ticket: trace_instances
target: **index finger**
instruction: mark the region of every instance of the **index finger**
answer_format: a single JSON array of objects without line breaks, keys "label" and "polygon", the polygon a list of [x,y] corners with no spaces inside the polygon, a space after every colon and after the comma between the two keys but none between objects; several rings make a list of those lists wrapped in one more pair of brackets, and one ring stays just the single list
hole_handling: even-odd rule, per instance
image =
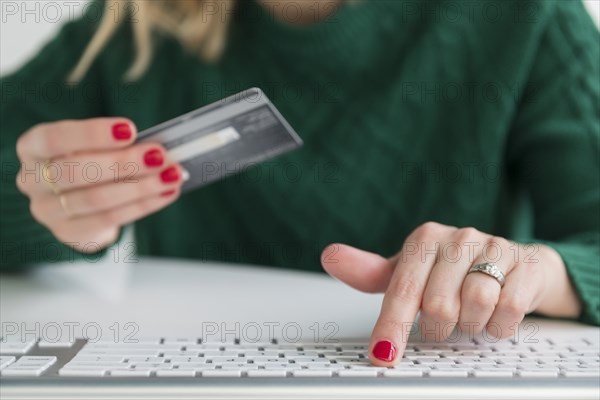
[{"label": "index finger", "polygon": [[398,258],[394,273],[386,290],[379,317],[373,330],[369,347],[369,358],[374,365],[381,366],[391,366],[397,364],[405,350],[409,335],[419,310],[430,273],[436,261],[437,253],[434,249],[435,240],[440,240],[449,228],[439,224],[430,223],[422,226],[405,242]]},{"label": "index finger", "polygon": [[36,125],[20,137],[17,143],[17,152],[21,159],[25,158],[43,160],[47,160],[57,157],[83,151],[106,150],[121,148],[130,145],[135,139],[137,132],[135,125],[130,120],[123,118],[98,118],[82,120],[66,120]]}]

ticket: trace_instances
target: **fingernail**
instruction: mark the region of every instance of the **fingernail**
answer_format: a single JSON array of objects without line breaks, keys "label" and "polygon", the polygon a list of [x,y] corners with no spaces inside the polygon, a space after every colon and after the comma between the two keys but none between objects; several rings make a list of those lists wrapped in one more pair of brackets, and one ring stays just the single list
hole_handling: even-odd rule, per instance
[{"label": "fingernail", "polygon": [[112,131],[113,137],[117,140],[127,140],[131,138],[132,134],[131,128],[129,124],[127,123],[118,123],[114,125],[113,124]]},{"label": "fingernail", "polygon": [[163,165],[164,159],[163,155],[161,151],[157,149],[147,151],[144,155],[144,163],[149,167],[155,167]]},{"label": "fingernail", "polygon": [[166,191],[162,193],[161,194],[162,197],[169,197],[176,193],[176,190],[170,190]]},{"label": "fingernail", "polygon": [[180,178],[179,173],[176,167],[171,167],[161,172],[160,177],[161,175],[161,180],[165,183],[170,183],[178,181]]},{"label": "fingernail", "polygon": [[385,340],[376,343],[374,347],[372,352],[374,356],[378,359],[383,361],[390,362],[394,360],[396,353],[396,348],[392,342]]}]

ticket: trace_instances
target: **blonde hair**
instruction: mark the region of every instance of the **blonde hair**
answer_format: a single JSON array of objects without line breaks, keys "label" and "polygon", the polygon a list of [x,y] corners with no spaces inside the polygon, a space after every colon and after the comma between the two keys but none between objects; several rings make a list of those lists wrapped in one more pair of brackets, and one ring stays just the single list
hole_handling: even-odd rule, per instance
[{"label": "blonde hair", "polygon": [[228,28],[235,0],[106,0],[104,14],[96,32],[75,67],[66,79],[74,84],[82,79],[122,22],[128,18],[132,25],[136,55],[133,63],[125,75],[126,80],[135,80],[142,76],[151,63],[153,50],[151,34],[155,31],[161,31],[173,36],[188,50],[199,55],[202,59],[208,62],[217,60],[224,50]]}]

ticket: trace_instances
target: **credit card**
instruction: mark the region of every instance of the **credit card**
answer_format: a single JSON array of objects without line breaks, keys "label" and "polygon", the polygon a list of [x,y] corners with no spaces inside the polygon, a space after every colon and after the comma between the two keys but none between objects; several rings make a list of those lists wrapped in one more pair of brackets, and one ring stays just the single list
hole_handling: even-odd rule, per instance
[{"label": "credit card", "polygon": [[137,143],[158,142],[166,148],[169,159],[182,164],[186,174],[182,192],[198,188],[242,171],[247,168],[302,146],[302,140],[262,91],[258,88],[252,88],[244,91],[175,118],[138,133]]}]

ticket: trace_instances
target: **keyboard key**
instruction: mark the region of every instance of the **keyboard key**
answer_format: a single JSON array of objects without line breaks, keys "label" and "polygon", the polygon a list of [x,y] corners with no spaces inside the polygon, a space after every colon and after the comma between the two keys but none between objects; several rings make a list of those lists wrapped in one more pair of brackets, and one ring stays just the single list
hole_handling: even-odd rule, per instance
[{"label": "keyboard key", "polygon": [[533,367],[539,364],[533,360],[523,359],[524,358],[520,358],[518,359],[497,359],[496,361],[502,365],[519,366],[526,368],[529,367]]},{"label": "keyboard key", "polygon": [[[447,358],[456,357],[467,357],[476,358],[484,355],[480,352],[470,351],[457,351],[455,352],[439,352],[440,356],[447,357]],[[489,352],[492,353],[494,352]]]},{"label": "keyboard key", "polygon": [[399,363],[395,365],[397,366],[395,367],[404,366],[408,366],[419,365],[414,362],[414,361],[407,359],[403,359],[405,358],[401,359]]},{"label": "keyboard key", "polygon": [[432,367],[421,365],[404,365],[400,364],[393,367],[392,368],[392,369],[405,370],[417,370],[425,372],[428,372],[431,368]]},{"label": "keyboard key", "polygon": [[493,359],[485,358],[462,357],[457,357],[454,361],[460,364],[479,365],[494,365],[496,364],[494,360]]},{"label": "keyboard key", "polygon": [[245,351],[244,353],[245,357],[250,358],[278,358],[280,353],[277,351]]},{"label": "keyboard key", "polygon": [[0,342],[0,355],[5,354],[26,354],[35,344],[35,340],[23,342],[12,341],[4,342]]},{"label": "keyboard key", "polygon": [[[263,365],[265,369],[270,370],[279,370],[277,369],[294,370],[300,369],[302,368],[300,365],[296,364],[272,364],[268,363],[270,364],[265,364]],[[321,366],[319,366],[319,368],[324,368]]]},{"label": "keyboard key", "polygon": [[234,350],[218,351],[207,350],[205,351],[201,351],[201,353],[204,357],[211,358],[221,357],[224,358],[238,357],[243,352]]},{"label": "keyboard key", "polygon": [[[455,351],[453,346],[448,344],[438,343],[418,343],[413,346],[409,343],[407,346],[407,350],[413,350],[419,352],[432,351],[439,352],[446,351],[444,352],[451,351]],[[467,350],[476,349],[476,345],[470,345]],[[461,346],[460,344],[456,346]]]},{"label": "keyboard key", "polygon": [[557,366],[542,364],[527,365],[519,364],[515,367],[519,370],[541,371],[558,371],[558,367]]},{"label": "keyboard key", "polygon": [[474,367],[474,371],[480,370],[483,371],[508,371],[512,374],[517,374],[515,373],[519,370],[518,369],[513,367],[500,365],[496,365],[498,366],[486,366],[480,367],[482,366],[476,366]]},{"label": "keyboard key", "polygon": [[339,363],[345,363],[349,364],[358,363],[363,363],[369,359],[363,358],[353,357],[337,356],[335,357],[326,357],[324,358],[331,361],[335,361]]},{"label": "keyboard key", "polygon": [[[581,370],[585,369],[590,370],[596,370],[600,369],[600,366],[587,364],[576,364],[578,365],[574,368]],[[570,369],[574,367],[570,367],[566,366],[563,368]]]},{"label": "keyboard key", "polygon": [[567,378],[594,378],[599,379],[600,377],[600,370],[593,371],[591,370],[564,370],[566,371],[561,371],[561,375]]},{"label": "keyboard key", "polygon": [[219,336],[212,336],[205,338],[201,338],[201,344],[219,344],[222,346],[232,345],[235,344],[235,338],[229,337],[223,338],[226,340],[224,340]]},{"label": "keyboard key", "polygon": [[[264,347],[268,347],[272,348],[276,347],[280,347],[279,345],[275,345],[271,342],[265,341],[254,341],[256,342],[248,341],[244,341],[243,339],[239,339],[239,344],[235,344],[234,346],[249,346]],[[225,346],[229,348],[230,345]]]},{"label": "keyboard key", "polygon": [[356,351],[367,352],[368,350],[368,344],[356,345],[341,344],[339,347],[342,351]]},{"label": "keyboard key", "polygon": [[264,369],[258,369],[256,370],[250,370],[247,372],[247,376],[251,378],[258,377],[280,377],[284,378],[288,375],[286,370],[278,370],[272,369],[274,370]]},{"label": "keyboard key", "polygon": [[164,357],[168,357],[166,358],[173,357],[199,357],[201,353],[199,353],[201,352],[196,350],[192,351],[187,350],[185,351],[167,351],[163,352]]},{"label": "keyboard key", "polygon": [[[506,340],[504,341],[500,341],[493,343],[491,347],[498,349],[507,348],[513,348],[517,346],[518,346],[514,341],[510,340]],[[484,345],[486,344],[485,340],[482,344]]]},{"label": "keyboard key", "polygon": [[475,369],[473,372],[473,376],[483,378],[496,378],[494,377],[503,378],[508,378],[513,377],[513,371],[505,369],[489,369],[485,370]]},{"label": "keyboard key", "polygon": [[58,357],[52,356],[23,356],[13,365],[28,366],[49,367],[55,363]]},{"label": "keyboard key", "polygon": [[82,351],[95,350],[103,350],[120,351],[124,353],[131,351],[145,351],[145,350],[161,352],[170,351],[181,351],[184,346],[178,345],[165,345],[157,344],[159,345],[147,344],[125,344],[117,343],[115,344],[89,344],[83,347]]},{"label": "keyboard key", "polygon": [[330,359],[341,358],[339,357],[346,358],[368,358],[368,355],[363,353],[355,352],[320,352],[320,354],[323,354],[326,358]]},{"label": "keyboard key", "polygon": [[301,369],[297,370],[293,370],[291,374],[295,377],[331,377],[333,372],[332,370],[324,369]]},{"label": "keyboard key", "polygon": [[176,363],[178,364],[174,364],[174,366],[178,366],[179,369],[194,370],[198,370],[196,371],[202,370],[215,369],[215,365],[213,364],[199,363]]},{"label": "keyboard key", "polygon": [[388,377],[419,377],[423,376],[423,371],[418,369],[385,369],[387,370],[383,371],[383,376]]},{"label": "keyboard key", "polygon": [[127,369],[112,369],[114,370],[110,370],[110,375],[114,377],[148,377],[152,374],[150,370]]},{"label": "keyboard key", "polygon": [[290,359],[301,358],[318,358],[319,356],[318,352],[312,351],[299,352],[297,351],[284,351],[283,354],[286,358],[292,358]]},{"label": "keyboard key", "polygon": [[330,364],[329,360],[325,358],[320,358],[300,357],[292,357],[290,359],[299,364]]},{"label": "keyboard key", "polygon": [[245,363],[223,363],[219,365],[221,366],[221,368],[225,370],[239,369],[241,370],[258,369],[258,365]]},{"label": "keyboard key", "polygon": [[[243,353],[247,352],[252,351],[258,352],[265,351],[264,347],[259,346],[247,345],[243,345],[237,344],[239,345],[234,345],[228,346],[223,350],[234,350]],[[269,349],[269,351],[275,351],[279,354],[280,350],[276,348],[274,349]]]},{"label": "keyboard key", "polygon": [[211,360],[213,364],[214,362],[215,364],[222,363],[247,363],[248,359],[244,357],[230,356],[215,356],[213,357],[207,357],[206,360]]},{"label": "keyboard key", "polygon": [[581,363],[589,364],[594,365],[600,365],[600,360],[596,357],[577,357],[577,360]]},{"label": "keyboard key", "polygon": [[159,377],[195,377],[196,375],[196,371],[192,369],[168,369],[166,370],[160,370],[156,371],[156,376]]},{"label": "keyboard key", "polygon": [[466,377],[469,375],[469,371],[465,370],[457,369],[433,369],[428,372],[430,377]]},{"label": "keyboard key", "polygon": [[240,377],[241,375],[241,371],[239,370],[227,370],[219,369],[221,370],[214,369],[216,370],[203,370],[202,373],[202,377],[222,377],[231,378]]},{"label": "keyboard key", "polygon": [[517,373],[520,377],[525,378],[556,378],[558,375],[558,370],[556,369],[554,370],[518,370]]},{"label": "keyboard key", "polygon": [[[480,351],[480,352],[475,353],[481,357],[493,359],[500,357],[517,358],[519,358],[528,353],[523,353],[522,351],[510,352],[504,352],[484,351]],[[532,353],[533,356],[537,356],[540,354],[534,353]]]},{"label": "keyboard key", "polygon": [[199,338],[164,338],[163,340],[163,344],[166,345],[181,345],[185,346],[190,345],[197,345],[201,342]]},{"label": "keyboard key", "polygon": [[440,364],[432,366],[432,369],[441,370],[463,370],[470,371],[472,370],[476,367],[472,365],[460,364]]},{"label": "keyboard key", "polygon": [[133,357],[129,357],[128,360],[129,363],[164,363],[167,359],[163,357],[151,357],[135,356]]},{"label": "keyboard key", "polygon": [[564,362],[566,363],[561,363],[554,366],[556,366],[560,369],[578,369],[583,365],[576,362]]},{"label": "keyboard key", "polygon": [[45,370],[44,368],[36,367],[16,367],[12,366],[2,370],[0,373],[3,376],[26,377],[32,377],[41,375]]},{"label": "keyboard key", "polygon": [[107,356],[114,355],[126,357],[137,356],[158,356],[161,352],[158,350],[144,349],[136,350],[106,349],[87,349],[83,348],[78,354],[88,356]]},{"label": "keyboard key", "polygon": [[173,364],[169,363],[137,363],[131,366],[135,369],[139,369],[144,370],[149,369],[153,371],[160,370],[171,369],[173,368]]},{"label": "keyboard key", "polygon": [[95,370],[102,369],[100,370],[118,369],[127,368],[131,365],[124,363],[99,363],[83,362],[81,363],[72,361],[64,366],[70,369],[84,369]]},{"label": "keyboard key", "polygon": [[527,362],[535,364],[537,362],[530,360],[529,360],[519,357],[511,357],[499,356],[501,357],[497,357],[491,358],[491,359],[499,363],[506,364],[514,364],[523,362]]},{"label": "keyboard key", "polygon": [[571,360],[567,358],[563,358],[548,356],[539,356],[537,357],[532,357],[533,360],[539,363],[546,364],[552,364],[552,365],[566,362],[570,362]]},{"label": "keyboard key", "polygon": [[338,372],[338,376],[343,377],[377,377],[378,373],[378,369],[368,369],[364,368],[366,369],[349,369],[339,370]]},{"label": "keyboard key", "polygon": [[[310,369],[325,369],[338,370],[347,369],[345,365],[339,364],[316,364],[312,365],[308,364],[303,365]],[[375,368],[372,366],[358,366],[356,367],[352,365],[351,365],[347,368],[356,369]]]},{"label": "keyboard key", "polygon": [[291,351],[304,351],[298,349],[302,347],[300,347],[295,345],[279,345],[275,346],[271,345],[272,346],[265,346],[264,348],[268,349],[269,348],[276,347],[280,352]]},{"label": "keyboard key", "polygon": [[160,345],[162,338],[158,337],[146,337],[142,338],[129,339],[125,342],[115,341],[114,338],[101,339],[97,341],[92,342],[88,342],[87,346],[92,345],[100,345],[104,344],[111,345],[123,345],[127,346],[131,345],[135,346],[136,345],[142,345],[146,344],[149,345]]},{"label": "keyboard key", "polygon": [[2,369],[15,362],[16,358],[15,356],[0,356],[0,369]]},{"label": "keyboard key", "polygon": [[81,355],[77,355],[70,361],[73,362],[109,362],[123,362],[125,359],[125,357],[117,355],[103,356],[91,356]]},{"label": "keyboard key", "polygon": [[198,363],[206,363],[207,359],[206,358],[198,357],[178,356],[165,356],[165,358],[170,359],[172,363],[187,363],[191,362]]},{"label": "keyboard key", "polygon": [[438,359],[440,358],[438,354],[436,353],[425,353],[419,352],[417,353],[410,354],[406,354],[405,353],[404,358],[411,360],[415,360],[419,359],[426,360],[433,360]]},{"label": "keyboard key", "polygon": [[39,376],[52,365],[56,362],[56,357],[28,357],[24,356],[14,363],[5,368],[1,372],[2,376]]},{"label": "keyboard key", "polygon": [[333,345],[303,345],[302,348],[306,351],[313,351],[322,353],[323,352],[337,352],[337,347]]},{"label": "keyboard key", "polygon": [[[224,348],[224,345],[220,343],[204,343],[206,344],[194,345],[187,345],[185,346],[186,350],[191,351],[203,351],[205,350],[220,351],[218,350]],[[236,345],[228,345],[228,347],[235,349]]]},{"label": "keyboard key", "polygon": [[286,362],[287,360],[284,358],[278,358],[260,357],[251,357],[253,358],[248,358],[250,359],[256,364],[276,363]]},{"label": "keyboard key", "polygon": [[[313,364],[325,367],[336,366],[344,368],[351,368],[355,369],[366,368],[374,368],[374,366],[367,360],[363,360],[362,362],[348,363],[341,362],[329,364]],[[303,365],[311,365],[309,364],[300,364]]]},{"label": "keyboard key", "polygon": [[[365,362],[361,363],[348,364],[344,365],[340,365],[340,366],[344,367],[348,369],[363,369],[382,370],[387,368],[385,367],[380,367],[374,366],[369,362],[365,360]],[[331,364],[331,366],[339,365],[340,364]]]},{"label": "keyboard key", "polygon": [[588,358],[592,358],[598,360],[599,356],[598,352],[586,351],[582,352],[580,351],[576,351],[578,352],[567,353],[563,353],[566,355],[564,356],[582,358],[580,357]]},{"label": "keyboard key", "polygon": [[417,358],[415,361],[423,365],[448,364],[455,364],[454,360],[453,359],[441,358]]},{"label": "keyboard key", "polygon": [[448,346],[454,350],[459,351],[473,351],[478,349],[478,346],[474,343],[466,343],[462,344],[457,344]]}]

